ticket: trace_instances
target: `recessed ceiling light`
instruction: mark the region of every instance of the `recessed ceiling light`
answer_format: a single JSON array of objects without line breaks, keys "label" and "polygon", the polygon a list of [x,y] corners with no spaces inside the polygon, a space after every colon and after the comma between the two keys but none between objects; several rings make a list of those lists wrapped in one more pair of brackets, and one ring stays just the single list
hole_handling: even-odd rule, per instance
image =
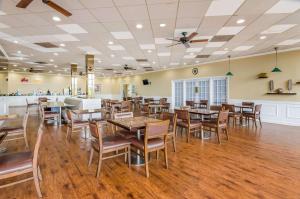
[{"label": "recessed ceiling light", "polygon": [[196,62],[197,63],[199,63],[198,59]]},{"label": "recessed ceiling light", "polygon": [[54,62],[54,60],[52,59],[48,60],[51,62]]},{"label": "recessed ceiling light", "polygon": [[53,16],[52,19],[53,20],[58,22],[62,20],[57,16]]},{"label": "recessed ceiling light", "polygon": [[109,45],[113,45],[115,43],[113,41],[109,41],[108,43]]},{"label": "recessed ceiling light", "polygon": [[146,52],[151,53],[152,53],[152,50],[149,50]]},{"label": "recessed ceiling light", "polygon": [[245,21],[245,19],[239,19],[235,22],[238,24],[243,24]]},{"label": "recessed ceiling light", "polygon": [[66,45],[63,43],[60,44],[61,47],[65,47]]},{"label": "recessed ceiling light", "polygon": [[260,36],[260,39],[263,40],[267,38],[264,34],[263,36]]},{"label": "recessed ceiling light", "polygon": [[18,65],[16,64],[12,65],[15,67]]},{"label": "recessed ceiling light", "polygon": [[103,61],[99,60],[96,62],[100,63]]},{"label": "recessed ceiling light", "polygon": [[8,68],[3,68],[5,70]]},{"label": "recessed ceiling light", "polygon": [[183,64],[186,65],[185,61]]},{"label": "recessed ceiling light", "polygon": [[51,69],[49,72],[50,73],[52,73]]},{"label": "recessed ceiling light", "polygon": [[17,51],[18,55],[19,54],[23,53],[21,51]]},{"label": "recessed ceiling light", "polygon": [[68,69],[64,69],[65,73],[67,70]]},{"label": "recessed ceiling light", "polygon": [[136,24],[136,28],[138,29],[142,29],[143,27],[143,25],[141,24]]},{"label": "recessed ceiling light", "polygon": [[54,56],[58,56],[58,53],[53,53]]},{"label": "recessed ceiling light", "polygon": [[155,60],[154,62],[153,60],[152,64],[156,64]]},{"label": "recessed ceiling light", "polygon": [[225,52],[226,51],[230,50],[228,48],[224,48]]},{"label": "recessed ceiling light", "polygon": [[59,66],[55,65],[53,66],[56,68]]},{"label": "recessed ceiling light", "polygon": [[163,66],[164,70],[166,67],[167,66]]},{"label": "recessed ceiling light", "polygon": [[160,27],[166,27],[166,24],[162,23],[161,22]]},{"label": "recessed ceiling light", "polygon": [[192,52],[188,54],[192,55],[191,56],[195,54]]},{"label": "recessed ceiling light", "polygon": [[26,71],[26,68],[22,69],[25,71]]},{"label": "recessed ceiling light", "polygon": [[17,44],[19,42],[16,40],[13,42]]},{"label": "recessed ceiling light", "polygon": [[109,55],[112,57],[115,57],[115,55],[113,54]]}]

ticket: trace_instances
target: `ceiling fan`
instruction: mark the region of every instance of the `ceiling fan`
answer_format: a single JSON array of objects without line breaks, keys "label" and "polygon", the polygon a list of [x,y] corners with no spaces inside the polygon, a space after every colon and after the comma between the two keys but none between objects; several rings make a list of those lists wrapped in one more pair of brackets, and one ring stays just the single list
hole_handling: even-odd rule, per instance
[{"label": "ceiling fan", "polygon": [[171,39],[167,38],[167,40],[176,41],[177,43],[167,46],[168,47],[174,46],[177,45],[182,44],[187,48],[191,47],[190,46],[190,43],[197,43],[208,42],[208,39],[192,40],[197,34],[198,36],[198,33],[196,32],[191,33],[188,37],[187,35],[187,32],[183,32],[180,34],[184,35],[177,40],[178,39]]},{"label": "ceiling fan", "polygon": [[129,67],[128,66],[126,63],[123,68],[125,71],[130,70],[137,70],[135,68]]},{"label": "ceiling fan", "polygon": [[[71,13],[57,4],[50,0],[42,0],[42,2],[55,10],[68,17],[72,15],[72,13]],[[21,0],[16,6],[16,7],[21,8],[25,8],[34,0]]]}]

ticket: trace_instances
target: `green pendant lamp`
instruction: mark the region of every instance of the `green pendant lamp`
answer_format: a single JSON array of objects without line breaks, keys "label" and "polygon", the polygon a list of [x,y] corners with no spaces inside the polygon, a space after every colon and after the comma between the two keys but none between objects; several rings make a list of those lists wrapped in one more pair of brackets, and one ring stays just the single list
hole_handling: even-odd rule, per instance
[{"label": "green pendant lamp", "polygon": [[230,60],[231,56],[229,54],[228,59],[229,70],[226,74],[226,76],[233,76],[233,74],[230,69],[230,63],[231,65]]},{"label": "green pendant lamp", "polygon": [[275,49],[276,55],[276,64],[274,68],[273,67],[272,72],[282,72],[280,68],[279,68],[277,64],[278,52],[277,53],[278,48],[277,47],[273,48]]}]

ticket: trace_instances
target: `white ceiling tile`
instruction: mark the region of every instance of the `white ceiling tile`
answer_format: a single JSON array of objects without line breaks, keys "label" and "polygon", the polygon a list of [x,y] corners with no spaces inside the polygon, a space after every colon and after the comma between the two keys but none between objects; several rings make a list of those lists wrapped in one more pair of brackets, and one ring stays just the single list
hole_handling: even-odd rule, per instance
[{"label": "white ceiling tile", "polygon": [[227,27],[222,27],[217,33],[217,35],[235,35],[239,33],[239,32],[245,28],[245,26],[225,26]]},{"label": "white ceiling tile", "polygon": [[191,48],[187,48],[186,52],[199,52],[204,48],[197,48],[189,47]]},{"label": "white ceiling tile", "polygon": [[277,25],[274,25],[269,28],[266,30],[260,33],[263,34],[269,34],[282,33],[290,29],[291,28],[295,27],[298,24],[281,24]]},{"label": "white ceiling tile", "polygon": [[300,39],[290,39],[288,40],[283,41],[279,43],[277,44],[279,45],[292,45],[296,44],[300,42]]},{"label": "white ceiling tile", "polygon": [[86,53],[95,54],[95,55],[99,54],[103,54],[96,49],[91,46],[79,46],[81,47],[77,47]]},{"label": "white ceiling tile", "polygon": [[266,12],[266,14],[270,14],[287,13],[292,13],[300,9],[300,1],[298,0],[281,0],[277,3]]},{"label": "white ceiling tile", "polygon": [[9,26],[3,23],[0,23],[0,29],[5,28],[9,28]]},{"label": "white ceiling tile", "polygon": [[111,33],[115,39],[133,39],[133,34],[132,36],[131,32],[125,31],[121,31],[123,32],[111,32]]},{"label": "white ceiling tile", "polygon": [[160,57],[170,56],[172,54],[169,52],[160,52],[156,54]]},{"label": "white ceiling tile", "polygon": [[217,47],[221,47],[227,42],[208,42],[206,46],[206,47],[213,48]]},{"label": "white ceiling tile", "polygon": [[223,55],[228,53],[230,51],[216,51],[211,54],[215,55]]},{"label": "white ceiling tile", "polygon": [[242,4],[245,1],[243,0],[213,0],[208,9],[205,15],[208,16],[220,16],[233,15],[236,11]]},{"label": "white ceiling tile", "polygon": [[135,60],[135,58],[134,57],[126,56],[127,57],[122,57],[122,59],[127,60]]},{"label": "white ceiling tile", "polygon": [[254,47],[255,46],[240,46],[235,48],[234,47],[233,51],[245,51],[250,49]]},{"label": "white ceiling tile", "polygon": [[148,20],[149,18],[147,8],[145,5],[140,5],[142,6],[129,6],[119,7],[119,10],[123,18],[127,21],[134,21],[138,22],[139,21]]},{"label": "white ceiling tile", "polygon": [[115,51],[119,51],[122,50],[122,51],[126,49],[121,45],[108,45],[107,47],[111,50]]},{"label": "white ceiling tile", "polygon": [[155,44],[140,44],[140,48],[144,50],[150,49],[151,50],[155,49]]},{"label": "white ceiling tile", "polygon": [[164,38],[155,38],[155,44],[170,44],[173,42],[170,40],[168,40]]},{"label": "white ceiling tile", "polygon": [[122,17],[120,15],[118,11],[115,7],[106,7],[104,8],[100,8],[90,9],[91,13],[101,22],[118,22],[122,21]]},{"label": "white ceiling tile", "polygon": [[57,27],[58,27],[66,32],[71,34],[75,34],[88,33],[87,31],[83,29],[80,25],[76,24],[60,24],[62,25],[57,25]]},{"label": "white ceiling tile", "polygon": [[195,55],[184,55],[184,57],[182,58],[187,59],[193,59],[197,56]]}]

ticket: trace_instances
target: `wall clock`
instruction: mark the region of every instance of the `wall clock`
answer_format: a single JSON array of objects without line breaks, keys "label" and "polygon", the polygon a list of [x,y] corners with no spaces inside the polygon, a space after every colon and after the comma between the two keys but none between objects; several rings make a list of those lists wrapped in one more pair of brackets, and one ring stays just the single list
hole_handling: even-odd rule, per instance
[{"label": "wall clock", "polygon": [[192,70],[192,74],[195,75],[199,74],[198,73],[198,68],[193,68]]}]

